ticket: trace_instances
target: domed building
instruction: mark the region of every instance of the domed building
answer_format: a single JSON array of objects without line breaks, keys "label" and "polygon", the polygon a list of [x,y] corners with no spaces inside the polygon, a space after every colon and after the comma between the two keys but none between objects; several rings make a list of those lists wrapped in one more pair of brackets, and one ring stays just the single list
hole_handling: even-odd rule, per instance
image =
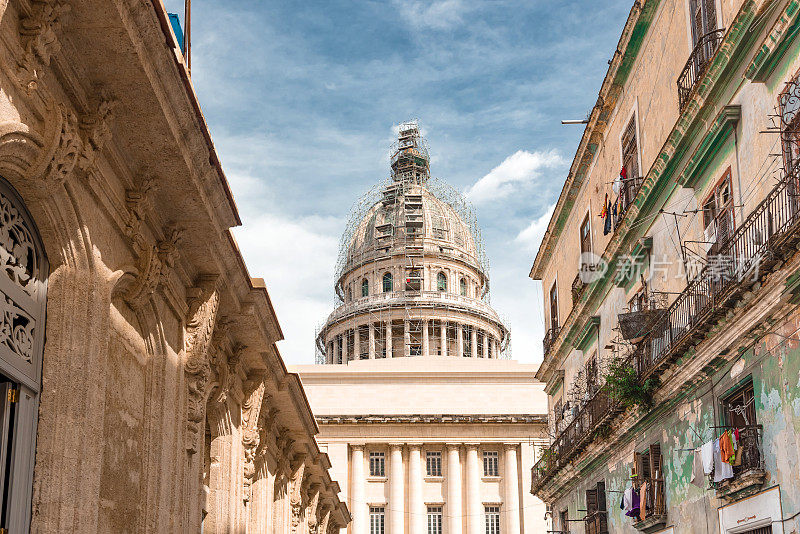
[{"label": "domed building", "polygon": [[456,191],[445,184],[430,178],[429,155],[416,123],[402,123],[391,160],[391,179],[365,196],[358,204],[343,236],[334,289],[339,305],[331,314],[317,337],[318,363],[345,364],[353,360],[434,355],[494,359],[504,357],[510,350],[510,333],[489,303],[489,272],[476,221],[465,199]]},{"label": "domed building", "polygon": [[358,202],[342,238],[335,278],[336,307],[316,337],[317,364],[293,366],[291,370],[299,374],[320,430],[316,441],[328,455],[335,478],[348,482],[342,489],[353,518],[347,534],[426,534],[514,534],[546,532],[549,528],[544,504],[528,492],[529,475],[541,445],[546,444],[546,397],[535,377],[537,366],[510,360],[510,332],[489,303],[489,273],[476,220],[463,197],[445,184],[430,178],[429,155],[416,123],[402,123],[391,160],[391,177]]}]

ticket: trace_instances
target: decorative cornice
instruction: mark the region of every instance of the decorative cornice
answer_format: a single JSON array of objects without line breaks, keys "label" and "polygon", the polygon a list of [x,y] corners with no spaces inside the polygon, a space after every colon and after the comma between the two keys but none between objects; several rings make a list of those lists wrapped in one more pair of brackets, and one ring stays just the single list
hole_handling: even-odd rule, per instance
[{"label": "decorative cornice", "polygon": [[17,72],[18,82],[29,94],[37,90],[41,76],[42,67],[49,65],[52,55],[58,52],[61,47],[58,37],[61,27],[63,15],[70,11],[70,6],[59,1],[53,2],[34,0],[30,16],[21,18],[19,24],[19,32],[24,54],[18,63]]},{"label": "decorative cornice", "polygon": [[399,423],[424,424],[547,424],[547,414],[535,415],[517,414],[485,415],[481,414],[473,415],[432,415],[412,414],[410,415],[330,415],[316,416],[317,424],[322,425],[353,424],[395,424]]}]

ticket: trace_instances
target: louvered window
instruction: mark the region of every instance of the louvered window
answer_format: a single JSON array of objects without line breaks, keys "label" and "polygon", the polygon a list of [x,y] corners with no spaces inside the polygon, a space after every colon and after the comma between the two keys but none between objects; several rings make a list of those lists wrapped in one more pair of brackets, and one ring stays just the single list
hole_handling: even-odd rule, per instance
[{"label": "louvered window", "polygon": [[717,29],[717,22],[715,0],[690,0],[690,6],[692,17],[692,31],[693,43],[697,44],[700,39],[705,35],[710,32]]}]

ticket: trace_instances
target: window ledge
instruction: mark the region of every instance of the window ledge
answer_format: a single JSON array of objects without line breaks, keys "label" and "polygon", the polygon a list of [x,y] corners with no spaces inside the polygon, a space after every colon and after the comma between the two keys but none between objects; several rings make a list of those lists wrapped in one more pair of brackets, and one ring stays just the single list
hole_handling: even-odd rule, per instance
[{"label": "window ledge", "polygon": [[436,482],[439,481],[443,481],[444,476],[438,475],[440,476],[425,476],[424,479],[426,481],[432,481]]},{"label": "window ledge", "polygon": [[482,479],[484,481],[498,481],[502,478],[498,475],[493,475],[491,476],[483,476]]},{"label": "window ledge", "polygon": [[366,480],[368,481],[377,482],[384,482],[388,480],[388,477],[384,476],[368,476]]}]

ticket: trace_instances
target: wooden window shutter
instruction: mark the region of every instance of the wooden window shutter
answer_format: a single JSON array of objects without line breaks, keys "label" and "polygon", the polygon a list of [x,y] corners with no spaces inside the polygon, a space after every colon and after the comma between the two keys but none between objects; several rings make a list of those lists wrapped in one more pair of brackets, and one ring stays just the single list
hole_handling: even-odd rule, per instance
[{"label": "wooden window shutter", "polygon": [[649,458],[650,464],[650,471],[652,479],[663,479],[662,466],[662,461],[660,447],[660,443],[655,443],[650,446]]},{"label": "wooden window shutter", "polygon": [[639,453],[634,453],[632,469],[631,470],[631,478],[636,478],[634,479],[640,480],[642,476],[643,469],[642,468],[642,455]]},{"label": "wooden window shutter", "polygon": [[650,456],[649,451],[641,454],[641,468],[642,466],[641,472],[640,481],[648,480],[652,477],[652,473],[650,469]]},{"label": "wooden window shutter", "polygon": [[[598,510],[602,512],[607,511],[606,493],[604,481],[599,481],[596,488],[598,504]],[[608,532],[608,527],[607,514],[601,512],[598,516],[599,530],[600,534]]]},{"label": "wooden window shutter", "polygon": [[704,31],[707,33],[717,29],[716,13],[716,9],[715,0],[703,0],[704,8],[704,19],[705,26]]},{"label": "wooden window shutter", "polygon": [[598,507],[598,494],[597,489],[586,490],[586,499],[587,515],[591,514],[597,511]]}]

